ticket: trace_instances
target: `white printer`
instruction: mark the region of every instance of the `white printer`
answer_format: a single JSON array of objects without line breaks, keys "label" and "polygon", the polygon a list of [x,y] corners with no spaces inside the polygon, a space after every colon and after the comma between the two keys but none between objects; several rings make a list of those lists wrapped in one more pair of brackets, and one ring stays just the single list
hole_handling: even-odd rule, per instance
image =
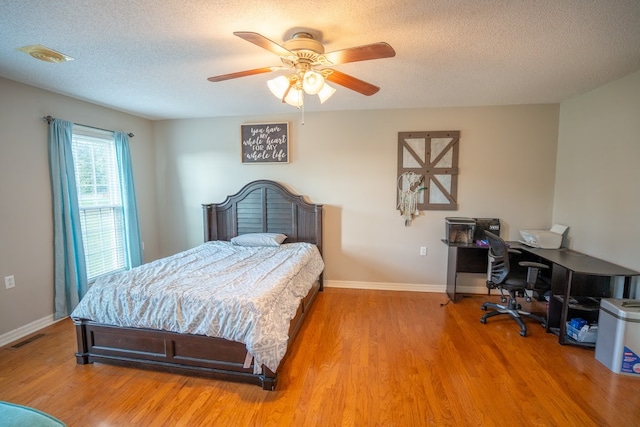
[{"label": "white printer", "polygon": [[560,224],[556,224],[549,230],[520,230],[521,239],[520,242],[528,246],[544,249],[557,249],[561,247],[563,236],[568,227]]}]

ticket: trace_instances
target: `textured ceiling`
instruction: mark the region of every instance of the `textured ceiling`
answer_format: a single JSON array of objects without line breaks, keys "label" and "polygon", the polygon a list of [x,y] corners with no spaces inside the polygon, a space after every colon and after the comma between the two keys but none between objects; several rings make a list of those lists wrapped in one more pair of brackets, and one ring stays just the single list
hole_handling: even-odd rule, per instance
[{"label": "textured ceiling", "polygon": [[[0,76],[151,119],[290,113],[296,108],[280,103],[267,89],[266,81],[277,73],[257,75],[218,83],[207,82],[209,76],[280,64],[279,57],[231,34],[235,31],[255,31],[280,44],[293,28],[310,28],[320,32],[327,52],[384,40],[397,51],[393,58],[338,65],[334,68],[381,87],[378,93],[368,98],[338,85],[338,92],[322,106],[315,97],[306,101],[305,111],[519,104],[559,102],[640,69],[640,0],[413,0],[280,0],[276,1],[254,0],[118,0],[82,1],[0,0]],[[31,44],[42,44],[76,59],[67,63],[55,64],[38,61],[15,49]]]}]

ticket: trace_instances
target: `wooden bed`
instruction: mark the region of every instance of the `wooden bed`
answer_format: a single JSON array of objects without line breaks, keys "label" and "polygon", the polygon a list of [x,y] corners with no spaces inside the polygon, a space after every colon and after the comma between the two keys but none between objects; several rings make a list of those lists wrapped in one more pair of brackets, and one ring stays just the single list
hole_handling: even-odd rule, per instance
[{"label": "wooden bed", "polygon": [[[181,334],[159,330],[143,329],[113,326],[75,318],[78,350],[76,358],[78,364],[98,362],[138,368],[146,368],[256,384],[267,390],[275,390],[277,374],[263,365],[262,374],[254,374],[253,362],[247,363],[247,351],[245,345],[239,342],[200,335]],[[293,194],[275,181],[259,180],[250,183],[220,204],[203,204],[205,241],[218,240],[229,240],[237,235],[260,232],[281,233],[288,236],[285,243],[304,242],[315,244],[322,255],[322,205],[307,203],[302,196]],[[300,304],[289,330],[289,346],[300,328],[318,292],[322,290],[322,274]]]}]

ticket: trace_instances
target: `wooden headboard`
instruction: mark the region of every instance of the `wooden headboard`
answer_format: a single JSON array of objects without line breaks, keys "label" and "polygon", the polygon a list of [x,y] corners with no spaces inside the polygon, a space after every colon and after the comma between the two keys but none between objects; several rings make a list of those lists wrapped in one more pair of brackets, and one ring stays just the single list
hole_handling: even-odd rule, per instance
[{"label": "wooden headboard", "polygon": [[267,180],[257,180],[245,185],[238,193],[228,196],[224,202],[217,204],[203,204],[204,226],[204,241],[229,240],[237,235],[263,232],[287,234],[285,243],[304,242],[315,244],[322,255],[322,205],[305,202],[303,196],[293,194],[279,183]]}]

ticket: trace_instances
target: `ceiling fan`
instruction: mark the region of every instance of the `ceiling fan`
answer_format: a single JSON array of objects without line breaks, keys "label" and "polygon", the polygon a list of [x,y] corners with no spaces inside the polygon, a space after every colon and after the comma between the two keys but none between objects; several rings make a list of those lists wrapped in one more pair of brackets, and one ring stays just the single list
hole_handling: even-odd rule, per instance
[{"label": "ceiling fan", "polygon": [[377,86],[336,70],[328,67],[345,63],[385,58],[395,56],[395,51],[389,44],[382,42],[344,49],[325,53],[324,46],[313,36],[312,31],[297,31],[282,46],[255,32],[234,32],[233,34],[279,56],[283,65],[258,68],[207,78],[212,82],[218,82],[237,78],[287,69],[292,69],[292,74],[285,76],[283,75],[268,81],[268,86],[272,93],[284,102],[294,106],[299,107],[303,105],[304,94],[318,95],[322,104],[336,91],[325,82],[328,81],[337,84],[367,96],[371,96],[381,90]]}]

